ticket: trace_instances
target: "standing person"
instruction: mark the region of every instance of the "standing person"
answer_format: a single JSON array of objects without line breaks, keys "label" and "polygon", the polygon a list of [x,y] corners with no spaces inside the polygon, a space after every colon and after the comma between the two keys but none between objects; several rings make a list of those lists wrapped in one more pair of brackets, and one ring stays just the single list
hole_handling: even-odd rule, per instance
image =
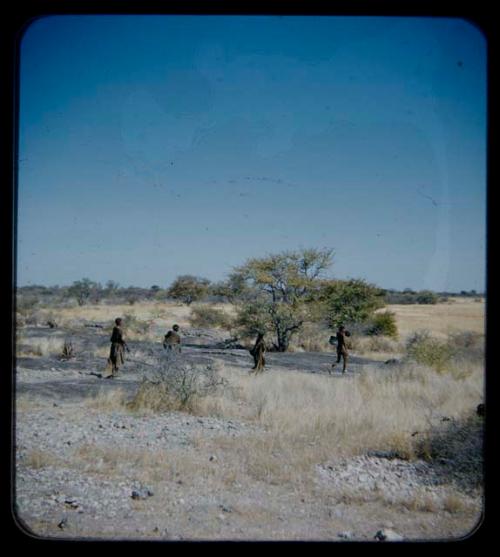
[{"label": "standing person", "polygon": [[[346,373],[346,368],[349,355],[346,341],[346,337],[351,336],[350,332],[346,330],[342,324],[338,329],[336,334],[337,348],[337,362],[332,364],[332,370],[340,361],[343,357],[343,367],[342,374]],[[330,372],[331,375],[331,369]]]},{"label": "standing person", "polygon": [[250,352],[254,359],[254,366],[251,370],[255,370],[255,373],[259,373],[263,371],[265,366],[265,362],[264,353],[266,350],[264,339],[264,335],[259,332],[254,346],[250,351]]},{"label": "standing person", "polygon": [[178,335],[179,327],[177,324],[174,324],[171,330],[165,335],[163,343],[164,348],[170,351],[181,352],[181,339],[179,333]]},{"label": "standing person", "polygon": [[110,354],[107,365],[111,367],[111,375],[108,375],[107,378],[112,378],[117,375],[120,366],[124,364],[124,349],[129,350],[127,345],[123,338],[123,332],[121,327],[122,323],[122,318],[116,318],[115,323],[110,340],[111,344]]}]

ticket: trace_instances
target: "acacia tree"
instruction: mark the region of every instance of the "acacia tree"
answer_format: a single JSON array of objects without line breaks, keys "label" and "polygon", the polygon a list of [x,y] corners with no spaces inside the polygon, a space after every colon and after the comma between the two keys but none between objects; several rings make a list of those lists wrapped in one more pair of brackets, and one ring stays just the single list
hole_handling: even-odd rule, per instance
[{"label": "acacia tree", "polygon": [[207,295],[210,282],[208,279],[203,278],[190,275],[182,275],[177,277],[167,291],[167,296],[173,299],[180,300],[188,305],[195,301],[202,299]]},{"label": "acacia tree", "polygon": [[90,280],[89,278],[83,278],[82,280],[76,281],[67,289],[67,296],[74,297],[77,299],[78,305],[83,306],[92,298],[96,302],[98,301],[102,288],[101,284]]},{"label": "acacia tree", "polygon": [[257,259],[250,259],[242,266],[236,269],[230,278],[232,284],[239,284],[242,294],[237,310],[236,325],[247,334],[274,332],[276,339],[275,346],[278,351],[285,352],[288,348],[291,339],[311,316],[310,310],[316,300],[314,294],[321,282],[322,273],[332,265],[332,250],[303,249],[298,251],[286,252]]}]

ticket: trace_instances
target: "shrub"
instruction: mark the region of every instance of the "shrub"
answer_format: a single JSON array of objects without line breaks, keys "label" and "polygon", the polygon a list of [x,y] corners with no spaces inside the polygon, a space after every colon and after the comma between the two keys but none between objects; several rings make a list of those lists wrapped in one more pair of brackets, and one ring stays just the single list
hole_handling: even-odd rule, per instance
[{"label": "shrub", "polygon": [[171,352],[166,352],[152,357],[153,363],[146,372],[137,392],[130,404],[130,408],[134,410],[147,409],[160,412],[174,410],[193,411],[196,400],[215,393],[220,388],[225,385],[225,381],[219,376],[215,368],[211,365],[202,366],[193,364],[184,360],[182,355]]},{"label": "shrub", "polygon": [[371,320],[367,332],[368,336],[387,336],[393,338],[398,338],[398,332],[396,322],[396,318],[395,313],[388,311],[376,314]]},{"label": "shrub", "polygon": [[231,329],[232,325],[232,318],[221,310],[213,306],[206,305],[193,308],[189,318],[190,323],[193,327],[206,328],[216,328]]},{"label": "shrub", "polygon": [[73,345],[71,341],[65,341],[64,344],[60,357],[62,359],[67,360],[65,359],[70,359],[75,357],[75,351]]},{"label": "shrub", "polygon": [[441,341],[432,337],[428,331],[420,331],[413,334],[408,340],[406,344],[406,351],[408,358],[420,364],[433,368],[439,372],[443,372],[450,363],[453,353],[449,343]]},{"label": "shrub", "polygon": [[484,336],[478,333],[470,331],[461,332],[450,334],[448,338],[448,345],[452,354],[453,362],[458,365],[463,364],[478,363],[484,359]]},{"label": "shrub", "polygon": [[331,332],[323,326],[313,323],[305,323],[302,329],[292,341],[290,345],[290,351],[302,350],[308,352],[328,352],[332,351],[332,347],[329,342]]},{"label": "shrub", "polygon": [[431,291],[422,291],[420,292],[419,292],[416,298],[416,303],[419,304],[436,304],[438,301],[438,295]]},{"label": "shrub", "polygon": [[394,340],[380,336],[371,336],[368,343],[366,348],[370,352],[393,353],[397,353],[399,350],[398,344],[394,342]]},{"label": "shrub", "polygon": [[144,334],[148,332],[150,324],[146,321],[139,320],[136,316],[132,314],[126,313],[123,317],[124,328],[126,332],[129,332],[137,334]]},{"label": "shrub", "polygon": [[416,440],[414,444],[416,456],[432,462],[444,458],[449,465],[452,479],[470,487],[479,487],[483,480],[483,439],[484,433],[482,420],[470,412],[459,419],[436,423],[432,425],[422,438]]}]

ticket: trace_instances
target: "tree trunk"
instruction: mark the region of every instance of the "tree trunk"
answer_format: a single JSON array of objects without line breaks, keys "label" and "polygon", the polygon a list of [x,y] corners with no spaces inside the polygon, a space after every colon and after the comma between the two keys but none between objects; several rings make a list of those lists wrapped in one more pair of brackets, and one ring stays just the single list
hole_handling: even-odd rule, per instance
[{"label": "tree trunk", "polygon": [[277,345],[277,350],[280,352],[286,352],[288,349],[290,340],[289,336],[289,331],[282,331],[278,325],[276,328],[278,344]]}]

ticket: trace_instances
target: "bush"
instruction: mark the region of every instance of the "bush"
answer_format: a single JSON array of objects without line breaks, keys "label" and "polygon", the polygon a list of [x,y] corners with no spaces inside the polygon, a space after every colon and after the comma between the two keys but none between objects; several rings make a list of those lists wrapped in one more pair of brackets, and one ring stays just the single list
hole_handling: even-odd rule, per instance
[{"label": "bush", "polygon": [[332,352],[332,347],[329,342],[331,332],[323,326],[315,323],[305,323],[301,330],[290,344],[290,351],[294,351],[301,350],[307,352]]},{"label": "bush", "polygon": [[448,341],[448,345],[453,355],[453,360],[455,364],[476,362],[477,363],[484,359],[484,336],[478,333],[470,331],[465,331],[449,335]]},{"label": "bush", "polygon": [[123,317],[123,323],[125,332],[142,335],[148,332],[150,326],[149,322],[140,320],[133,314],[126,313]]},{"label": "bush", "polygon": [[192,309],[189,319],[191,326],[199,328],[221,328],[230,330],[232,326],[232,318],[221,310],[213,306],[203,305]]},{"label": "bush", "polygon": [[444,342],[437,339],[432,338],[428,331],[420,331],[413,334],[408,340],[406,346],[407,357],[412,360],[420,364],[433,368],[439,372],[443,372],[451,363],[453,352],[448,342]]},{"label": "bush", "polygon": [[400,350],[398,344],[388,338],[385,338],[381,336],[371,336],[368,343],[366,347],[367,351],[371,352],[390,353],[396,353]]},{"label": "bush", "polygon": [[438,301],[438,295],[431,291],[422,291],[417,294],[416,300],[417,304],[436,304]]},{"label": "bush", "polygon": [[468,413],[459,420],[452,420],[433,424],[423,437],[419,438],[415,441],[415,452],[418,457],[430,461],[445,459],[451,469],[450,474],[454,481],[466,488],[479,488],[483,482],[483,438],[484,432],[482,420],[472,413]]},{"label": "bush", "polygon": [[366,333],[370,336],[387,336],[393,338],[398,338],[398,332],[396,322],[396,315],[392,312],[388,311],[381,313],[375,314],[371,320],[369,326]]},{"label": "bush", "polygon": [[34,309],[38,306],[38,299],[33,296],[28,296],[18,295],[16,302],[16,311],[24,316],[29,313],[32,313]]},{"label": "bush", "polygon": [[392,291],[385,291],[385,303],[390,304],[401,304],[405,305],[416,304],[435,304],[446,299],[431,291],[426,290],[417,292],[408,289],[402,292]]},{"label": "bush", "polygon": [[148,409],[159,412],[177,410],[192,412],[197,400],[215,393],[220,388],[225,385],[225,381],[220,377],[212,365],[199,366],[185,361],[181,355],[173,352],[166,352],[152,357],[153,363],[146,372],[142,382],[136,394],[130,404],[132,410]]}]

